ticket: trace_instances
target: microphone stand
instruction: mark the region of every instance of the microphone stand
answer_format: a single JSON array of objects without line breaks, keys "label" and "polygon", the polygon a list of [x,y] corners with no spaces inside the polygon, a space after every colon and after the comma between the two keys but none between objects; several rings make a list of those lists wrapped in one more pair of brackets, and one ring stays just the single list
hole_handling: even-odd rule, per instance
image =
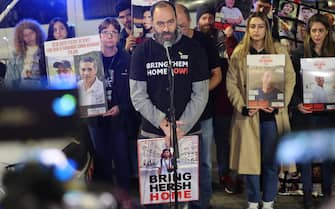
[{"label": "microphone stand", "polygon": [[177,182],[178,184],[177,175],[177,171],[178,169],[177,164],[177,160],[179,157],[179,152],[177,134],[176,128],[177,129],[175,113],[174,100],[174,74],[171,60],[169,51],[168,48],[172,45],[163,43],[166,50],[166,54],[168,59],[168,73],[169,89],[170,103],[169,120],[171,124],[170,133],[172,133],[170,138],[170,144],[172,140],[173,148],[173,157],[172,161],[173,169],[174,191],[175,192],[174,196],[175,200],[175,208],[179,209],[178,208],[178,195]]}]

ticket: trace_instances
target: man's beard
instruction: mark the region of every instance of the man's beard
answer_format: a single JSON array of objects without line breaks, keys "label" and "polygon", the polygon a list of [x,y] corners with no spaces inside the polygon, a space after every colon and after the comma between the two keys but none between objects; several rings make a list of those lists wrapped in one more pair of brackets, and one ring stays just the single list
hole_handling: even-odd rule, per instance
[{"label": "man's beard", "polygon": [[[155,36],[155,38],[159,43],[164,44],[164,42],[168,41],[172,43],[175,42],[177,35],[176,36],[176,31],[174,32],[167,32],[157,33],[156,31]],[[164,38],[164,36],[167,36],[165,35],[170,35],[170,38]]]},{"label": "man's beard", "polygon": [[207,25],[199,26],[199,31],[203,33],[208,34],[208,35],[212,33],[212,27],[213,26],[209,25],[205,24]]}]

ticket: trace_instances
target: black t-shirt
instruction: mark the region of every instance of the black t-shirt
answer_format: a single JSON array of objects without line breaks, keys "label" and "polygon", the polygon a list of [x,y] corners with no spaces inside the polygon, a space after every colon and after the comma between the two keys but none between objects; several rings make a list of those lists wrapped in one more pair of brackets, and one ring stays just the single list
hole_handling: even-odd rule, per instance
[{"label": "black t-shirt", "polygon": [[[175,87],[174,98],[174,102],[176,118],[178,120],[184,111],[187,104],[190,100],[192,92],[192,83],[205,80],[209,78],[208,70],[207,57],[203,48],[199,43],[183,35],[180,40],[169,48],[174,74],[174,81]],[[130,79],[140,81],[147,81],[147,92],[152,103],[161,111],[168,115],[169,115],[169,103],[170,105],[168,74],[168,63],[165,48],[153,39],[149,39],[149,40],[138,46],[135,51],[132,57],[130,75]],[[163,135],[163,132],[159,129],[153,126],[150,122],[143,118],[142,125],[142,129],[148,132]],[[195,131],[194,128],[190,132]]]},{"label": "black t-shirt", "polygon": [[[212,70],[212,69],[220,66],[220,59],[218,51],[214,43],[214,40],[202,33],[198,31],[194,30],[194,33],[192,39],[193,39],[200,43],[205,50],[208,58],[208,68],[210,75]],[[208,102],[204,111],[200,118],[200,120],[205,120],[211,118],[213,115],[213,98],[214,100],[212,91],[210,91]]]}]

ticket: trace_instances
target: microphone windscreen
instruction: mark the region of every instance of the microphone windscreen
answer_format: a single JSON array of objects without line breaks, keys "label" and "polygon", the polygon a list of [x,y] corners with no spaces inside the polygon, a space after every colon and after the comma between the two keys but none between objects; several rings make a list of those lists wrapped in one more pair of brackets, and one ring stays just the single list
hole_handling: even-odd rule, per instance
[{"label": "microphone windscreen", "polygon": [[171,47],[172,45],[170,41],[165,41],[163,44],[164,47],[167,48]]}]

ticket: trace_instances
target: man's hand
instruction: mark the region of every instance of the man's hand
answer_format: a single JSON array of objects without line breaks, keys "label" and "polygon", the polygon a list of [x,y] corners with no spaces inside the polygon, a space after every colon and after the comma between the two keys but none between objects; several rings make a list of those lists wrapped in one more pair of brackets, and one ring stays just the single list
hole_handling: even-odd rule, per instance
[{"label": "man's hand", "polygon": [[127,51],[132,51],[134,46],[136,45],[136,37],[135,37],[131,34],[130,33],[126,40],[125,49]]},{"label": "man's hand", "polygon": [[[169,122],[164,118],[161,122],[159,126],[161,128],[165,135],[165,142],[168,147],[169,147],[171,146],[170,142],[171,136],[171,123]],[[177,128],[176,126],[177,138],[178,140],[184,137],[185,135],[184,131],[179,127],[185,124],[181,121],[176,121],[176,122]]]},{"label": "man's hand", "polygon": [[113,116],[111,117],[118,115],[120,112],[119,106],[117,105],[114,106],[105,113],[103,114],[104,118],[106,116]]},{"label": "man's hand", "polygon": [[310,107],[306,107],[301,103],[297,105],[297,109],[302,113],[305,114],[312,113],[312,108]]}]

